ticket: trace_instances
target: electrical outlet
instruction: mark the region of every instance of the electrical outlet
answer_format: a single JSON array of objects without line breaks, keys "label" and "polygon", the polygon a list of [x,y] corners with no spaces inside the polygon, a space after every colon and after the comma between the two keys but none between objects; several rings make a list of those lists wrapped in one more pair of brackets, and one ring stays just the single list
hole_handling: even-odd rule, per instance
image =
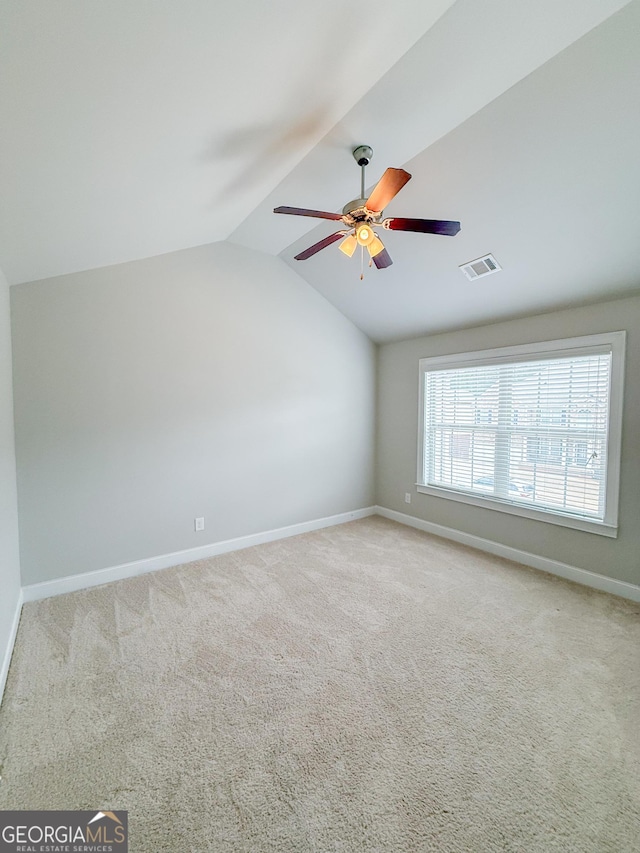
[{"label": "electrical outlet", "polygon": [[204,517],[199,517],[194,519],[194,528],[196,532],[204,531],[205,527],[205,521]]},{"label": "electrical outlet", "polygon": [[409,493],[405,493],[405,503],[409,504],[410,502],[411,504],[411,494]]}]

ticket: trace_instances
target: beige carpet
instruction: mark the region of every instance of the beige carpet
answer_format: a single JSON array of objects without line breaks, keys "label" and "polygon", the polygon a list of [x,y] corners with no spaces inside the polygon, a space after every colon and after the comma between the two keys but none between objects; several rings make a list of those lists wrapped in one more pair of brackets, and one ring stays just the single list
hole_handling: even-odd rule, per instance
[{"label": "beige carpet", "polygon": [[25,606],[0,718],[0,808],[128,809],[132,853],[199,851],[319,851],[416,851],[630,853],[640,849],[639,669],[640,607],[377,518],[369,519]]}]

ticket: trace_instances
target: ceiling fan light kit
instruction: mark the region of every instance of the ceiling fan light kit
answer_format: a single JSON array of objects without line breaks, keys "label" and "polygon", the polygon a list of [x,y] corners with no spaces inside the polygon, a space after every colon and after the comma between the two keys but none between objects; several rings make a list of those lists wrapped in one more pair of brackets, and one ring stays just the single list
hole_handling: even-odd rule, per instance
[{"label": "ceiling fan light kit", "polygon": [[383,210],[412,177],[406,170],[391,167],[387,169],[369,196],[365,198],[365,170],[373,156],[373,149],[367,145],[361,145],[352,150],[353,157],[361,168],[361,180],[360,197],[347,203],[340,214],[311,209],[281,206],[274,209],[274,213],[304,216],[341,221],[348,229],[335,232],[296,255],[295,260],[305,260],[343,237],[338,249],[351,258],[359,244],[363,252],[366,247],[373,262],[379,270],[385,268],[393,263],[375,229],[396,230],[450,236],[454,236],[460,231],[460,223],[455,221],[392,217],[383,219]]}]

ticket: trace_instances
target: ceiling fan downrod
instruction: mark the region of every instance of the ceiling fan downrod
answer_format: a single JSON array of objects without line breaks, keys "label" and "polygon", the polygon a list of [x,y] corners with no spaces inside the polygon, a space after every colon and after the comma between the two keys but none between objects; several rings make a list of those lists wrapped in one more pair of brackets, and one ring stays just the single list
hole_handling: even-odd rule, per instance
[{"label": "ceiling fan downrod", "polygon": [[361,187],[360,198],[365,199],[365,170],[373,156],[373,149],[367,145],[360,145],[354,149],[352,153],[355,160],[361,168]]}]

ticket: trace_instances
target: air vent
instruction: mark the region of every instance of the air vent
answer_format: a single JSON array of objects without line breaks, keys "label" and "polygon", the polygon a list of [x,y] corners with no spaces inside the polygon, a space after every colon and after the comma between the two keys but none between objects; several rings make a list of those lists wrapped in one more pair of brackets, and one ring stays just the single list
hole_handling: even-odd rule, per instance
[{"label": "air vent", "polygon": [[469,280],[474,280],[480,277],[486,276],[499,271],[502,269],[493,255],[489,254],[480,258],[471,261],[464,264],[459,267]]}]

